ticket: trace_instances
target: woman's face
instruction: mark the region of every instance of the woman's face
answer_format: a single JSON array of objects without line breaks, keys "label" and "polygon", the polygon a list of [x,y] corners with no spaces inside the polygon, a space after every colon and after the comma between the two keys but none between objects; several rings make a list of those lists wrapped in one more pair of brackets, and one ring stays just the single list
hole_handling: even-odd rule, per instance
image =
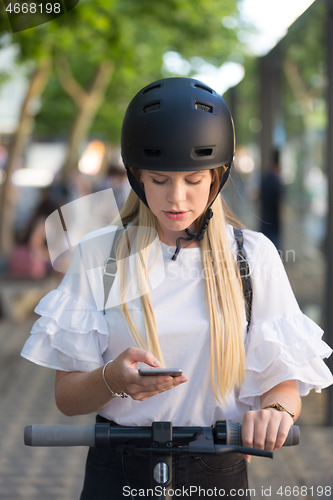
[{"label": "woman's face", "polygon": [[147,201],[150,209],[157,218],[162,240],[169,245],[175,245],[177,237],[184,236],[184,230],[188,227],[190,231],[195,231],[195,221],[204,211],[207,205],[212,181],[212,170],[208,170],[184,172],[161,172],[157,171],[141,170],[140,175],[140,179],[143,185]]}]

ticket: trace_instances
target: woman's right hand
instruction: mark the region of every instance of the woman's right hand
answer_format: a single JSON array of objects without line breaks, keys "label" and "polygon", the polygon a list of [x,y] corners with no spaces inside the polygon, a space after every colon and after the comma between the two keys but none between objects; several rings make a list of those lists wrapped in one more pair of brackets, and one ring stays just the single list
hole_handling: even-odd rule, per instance
[{"label": "woman's right hand", "polygon": [[159,362],[151,352],[141,349],[132,347],[125,350],[106,367],[104,374],[109,385],[113,392],[118,393],[125,393],[132,397],[132,399],[142,401],[173,388],[187,381],[186,376],[172,377],[167,375],[141,376],[136,368],[137,362],[142,362],[152,367],[156,367],[161,366]]}]

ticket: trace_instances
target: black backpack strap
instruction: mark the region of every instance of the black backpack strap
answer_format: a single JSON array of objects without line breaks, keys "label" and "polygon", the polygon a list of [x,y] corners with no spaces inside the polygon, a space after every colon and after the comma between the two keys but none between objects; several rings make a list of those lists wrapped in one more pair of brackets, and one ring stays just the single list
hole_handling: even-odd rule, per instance
[{"label": "black backpack strap", "polygon": [[116,230],[112,245],[110,255],[106,261],[104,265],[103,276],[104,300],[104,304],[103,313],[105,316],[105,309],[109,294],[113,284],[117,271],[116,251],[119,242],[121,238],[124,235],[125,231],[124,227],[120,227]]},{"label": "black backpack strap", "polygon": [[233,228],[235,238],[237,245],[237,262],[242,282],[243,291],[245,302],[245,306],[247,322],[247,331],[249,330],[251,319],[252,297],[253,293],[252,289],[251,276],[251,270],[249,262],[247,261],[243,246],[244,240],[243,231],[239,229]]}]

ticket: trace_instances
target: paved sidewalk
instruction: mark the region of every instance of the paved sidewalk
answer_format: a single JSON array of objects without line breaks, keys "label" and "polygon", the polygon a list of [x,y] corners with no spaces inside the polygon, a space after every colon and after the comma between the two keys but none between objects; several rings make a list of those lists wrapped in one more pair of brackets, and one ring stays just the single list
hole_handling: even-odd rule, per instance
[{"label": "paved sidewalk", "polygon": [[46,500],[74,500],[78,498],[81,487],[86,452],[86,448],[43,448],[25,447],[23,440],[23,430],[25,425],[36,424],[84,424],[93,422],[91,417],[81,417],[69,418],[62,415],[55,406],[53,394],[54,372],[46,368],[38,367],[20,357],[19,353],[30,330],[32,320],[16,325],[10,322],[0,322],[1,363],[0,384],[0,499],[5,500],[13,499]]},{"label": "paved sidewalk", "polygon": [[[77,500],[81,489],[86,452],[86,448],[36,448],[23,446],[23,430],[25,425],[34,424],[59,424],[66,423],[83,425],[93,423],[92,416],[74,417],[70,418],[62,416],[55,406],[53,396],[54,373],[49,369],[38,367],[19,357],[19,353],[28,334],[33,320],[29,319],[18,325],[9,320],[0,322],[0,450],[0,500]],[[324,499],[333,498],[333,429],[321,426],[325,407],[325,392],[321,395],[312,394],[304,400],[304,408],[301,421],[301,443],[299,447],[286,448],[276,453],[274,460],[253,458],[249,468],[250,486],[253,490],[252,497],[260,499],[270,497],[274,499],[300,498],[305,499]]]}]

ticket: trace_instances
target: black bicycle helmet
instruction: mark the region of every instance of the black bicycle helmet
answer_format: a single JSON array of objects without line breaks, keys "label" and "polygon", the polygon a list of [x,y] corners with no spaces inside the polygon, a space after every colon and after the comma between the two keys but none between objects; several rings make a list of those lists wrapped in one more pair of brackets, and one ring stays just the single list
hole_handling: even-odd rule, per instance
[{"label": "black bicycle helmet", "polygon": [[[140,199],[148,206],[145,194],[140,184],[130,171],[130,167],[160,171],[191,171],[211,169],[227,165],[227,169],[221,180],[218,193],[220,192],[227,179],[234,156],[234,146],[235,142],[233,121],[227,105],[223,98],[207,85],[197,80],[189,78],[165,78],[149,84],[137,93],[130,103],[124,117],[121,135],[121,152],[123,160],[131,186]],[[205,223],[200,233],[190,233],[187,229],[188,239],[195,238],[202,239],[212,214],[211,206],[212,202],[208,208]]]}]

